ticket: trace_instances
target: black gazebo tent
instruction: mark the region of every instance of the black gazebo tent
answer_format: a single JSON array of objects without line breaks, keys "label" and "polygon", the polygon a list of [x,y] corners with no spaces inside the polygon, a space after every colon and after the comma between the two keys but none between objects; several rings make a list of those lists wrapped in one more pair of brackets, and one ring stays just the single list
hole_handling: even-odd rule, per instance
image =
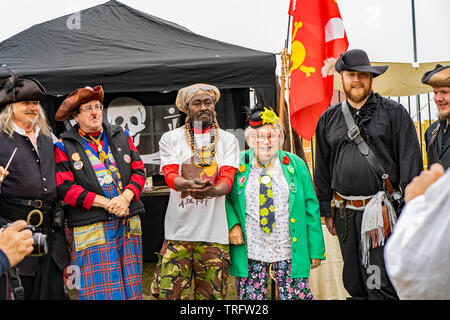
[{"label": "black gazebo tent", "polygon": [[[49,94],[67,94],[73,89],[91,83],[101,83],[107,93],[120,92],[161,92],[177,90],[181,87],[199,82],[212,83],[222,89],[231,88],[262,87],[275,88],[275,55],[222,42],[193,33],[183,27],[139,11],[116,1],[109,1],[107,3],[36,25],[0,43],[0,63],[5,64],[22,76],[36,77],[45,87]],[[0,78],[5,78],[6,74],[3,70],[0,74]]]},{"label": "black gazebo tent", "polygon": [[[255,88],[259,102],[275,106],[276,79],[275,74],[276,60],[274,54],[254,50],[222,42],[196,34],[183,27],[137,10],[116,1],[109,2],[36,25],[0,43],[0,64],[5,64],[20,76],[38,79],[44,86],[49,96],[43,104],[57,136],[65,129],[63,124],[54,122],[54,114],[65,96],[77,88],[101,84],[105,91],[105,106],[107,111],[110,102],[117,98],[127,97],[138,100],[147,109],[145,121],[146,129],[142,131],[138,149],[141,154],[153,154],[158,151],[158,140],[163,133],[173,127],[163,119],[169,118],[167,110],[173,110],[177,89],[196,83],[207,83],[215,85],[221,90],[221,98],[216,106],[218,121],[222,128],[235,129],[243,127],[245,116],[242,107],[249,106],[249,88]],[[151,203],[152,211],[163,211],[166,201],[157,201]],[[157,176],[159,169],[156,165],[146,165],[148,175]],[[156,230],[149,235],[155,240],[161,240],[161,230]],[[0,84],[9,74],[0,67]],[[159,221],[146,222],[155,227],[163,223]],[[159,244],[152,240],[155,247],[151,254],[158,249]],[[155,216],[161,219],[161,214]]]},{"label": "black gazebo tent", "polygon": [[[249,106],[248,92],[249,88],[255,88],[258,100],[267,105],[275,106],[276,100],[275,55],[222,42],[193,33],[183,27],[137,10],[116,1],[110,1],[106,3],[36,25],[0,43],[0,64],[5,64],[23,77],[34,77],[42,83],[50,96],[44,106],[47,110],[49,119],[57,134],[64,130],[64,126],[54,121],[53,116],[63,97],[79,87],[101,84],[105,91],[105,107],[112,99],[124,95],[135,98],[147,106],[174,104],[177,89],[195,83],[207,83],[215,85],[221,89],[222,99],[216,107],[219,123],[222,127],[230,129],[242,128],[244,121],[242,106]],[[8,76],[7,72],[0,68],[0,83]],[[154,150],[154,146],[149,150],[143,150],[144,154]]]}]

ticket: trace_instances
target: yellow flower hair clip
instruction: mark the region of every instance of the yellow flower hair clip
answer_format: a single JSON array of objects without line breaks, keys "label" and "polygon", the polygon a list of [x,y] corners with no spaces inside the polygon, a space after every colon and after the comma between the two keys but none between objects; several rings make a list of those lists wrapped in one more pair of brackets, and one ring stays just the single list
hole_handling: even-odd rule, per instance
[{"label": "yellow flower hair clip", "polygon": [[274,124],[279,118],[276,114],[272,109],[272,108],[267,109],[269,108],[264,107],[264,111],[259,113],[263,122],[263,124],[269,124],[267,123]]}]

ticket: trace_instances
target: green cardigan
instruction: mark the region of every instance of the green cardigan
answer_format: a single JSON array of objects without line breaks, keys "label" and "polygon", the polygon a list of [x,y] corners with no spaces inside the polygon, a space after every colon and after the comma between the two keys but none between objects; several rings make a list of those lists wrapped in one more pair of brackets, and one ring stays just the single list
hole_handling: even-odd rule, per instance
[{"label": "green cardigan", "polygon": [[[308,278],[310,273],[310,259],[325,259],[325,248],[320,217],[319,206],[308,169],[303,160],[294,154],[280,150],[279,156],[288,185],[294,182],[295,188],[290,187],[289,200],[289,219],[290,223],[292,263],[291,278]],[[229,272],[232,276],[248,277],[248,270],[247,241],[245,229],[245,189],[254,155],[254,149],[241,152],[240,157],[240,168],[236,173],[232,188],[226,198],[226,211],[229,230],[236,224],[240,224],[244,234],[244,245],[230,245],[231,264]],[[289,158],[289,164],[285,163]]]}]

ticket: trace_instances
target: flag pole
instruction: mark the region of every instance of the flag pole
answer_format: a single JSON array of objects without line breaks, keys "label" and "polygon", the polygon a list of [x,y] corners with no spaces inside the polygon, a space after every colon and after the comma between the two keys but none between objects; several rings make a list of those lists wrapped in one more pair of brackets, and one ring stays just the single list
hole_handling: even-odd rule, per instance
[{"label": "flag pole", "polygon": [[[289,81],[285,81],[288,79],[289,75],[290,57],[288,53],[289,41],[290,29],[291,17],[292,16],[288,15],[288,23],[287,34],[283,51],[281,53],[281,80],[280,101],[279,105],[280,109],[279,108],[281,123],[284,123],[285,113],[285,100],[286,82],[289,87]],[[293,139],[292,128],[290,122],[290,116],[289,103],[288,106],[288,122],[290,141],[290,152],[293,153]],[[289,88],[287,93],[289,94]]]}]

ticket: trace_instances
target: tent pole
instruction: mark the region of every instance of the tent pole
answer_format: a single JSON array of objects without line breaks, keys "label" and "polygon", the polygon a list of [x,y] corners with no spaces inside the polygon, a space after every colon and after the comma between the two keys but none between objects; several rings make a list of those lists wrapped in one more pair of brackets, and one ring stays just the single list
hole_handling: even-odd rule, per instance
[{"label": "tent pole", "polygon": [[411,0],[412,16],[412,25],[413,37],[414,63],[415,64],[418,62],[417,57],[417,45],[416,34],[416,30],[415,11],[415,0]]}]

